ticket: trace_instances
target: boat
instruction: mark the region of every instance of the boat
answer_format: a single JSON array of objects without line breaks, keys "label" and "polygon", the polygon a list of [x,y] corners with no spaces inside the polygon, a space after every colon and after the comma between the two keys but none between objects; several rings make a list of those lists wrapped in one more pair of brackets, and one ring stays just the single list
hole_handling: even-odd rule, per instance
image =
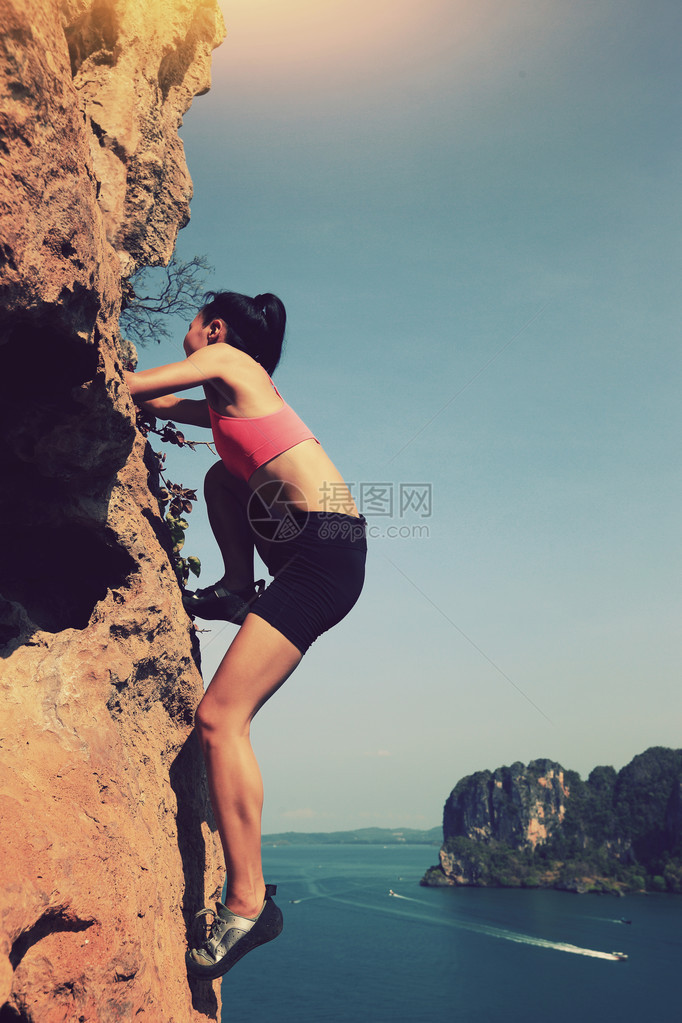
[{"label": "boat", "polygon": [[623,952],[614,951],[611,953],[616,959],[621,960],[625,960],[629,959],[627,954]]}]

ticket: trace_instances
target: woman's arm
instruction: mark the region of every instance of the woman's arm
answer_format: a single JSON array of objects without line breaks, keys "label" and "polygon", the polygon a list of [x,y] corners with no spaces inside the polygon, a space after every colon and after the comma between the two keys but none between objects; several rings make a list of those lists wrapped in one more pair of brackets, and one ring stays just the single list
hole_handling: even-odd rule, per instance
[{"label": "woman's arm", "polygon": [[202,349],[182,361],[168,364],[133,373],[123,372],[133,400],[148,400],[172,394],[176,391],[188,389],[210,383],[222,376],[219,355],[210,349]]},{"label": "woman's arm", "polygon": [[172,420],[187,425],[210,428],[211,424],[207,400],[203,399],[197,400],[181,398],[176,395],[167,395],[154,399],[144,400],[137,398],[134,402],[141,408],[160,419],[165,420]]},{"label": "woman's arm", "polygon": [[220,395],[230,400],[232,389],[231,381],[243,355],[225,344],[216,344],[195,351],[183,361],[164,365],[138,372],[124,372],[124,377],[134,402],[163,419],[172,419],[190,425],[211,427],[207,401],[179,398],[174,392],[212,383]]}]

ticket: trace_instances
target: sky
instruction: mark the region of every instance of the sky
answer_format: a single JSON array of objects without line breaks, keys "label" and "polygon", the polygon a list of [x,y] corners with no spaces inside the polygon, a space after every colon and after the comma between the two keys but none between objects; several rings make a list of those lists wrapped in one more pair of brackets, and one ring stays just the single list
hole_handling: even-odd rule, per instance
[{"label": "sky", "polygon": [[[178,236],[180,258],[204,253],[215,270],[209,286],[251,294],[274,291],[288,307],[287,344],[275,382],[350,481],[371,529],[366,589],[350,617],[315,643],[295,673],[253,722],[253,740],[265,781],[264,831],[326,831],[370,826],[423,828],[440,825],[444,801],[459,779],[476,771],[546,756],[586,777],[596,765],[622,766],[651,745],[679,746],[682,733],[680,630],[680,127],[682,6],[672,0],[224,0],[227,39],[214,53],[212,90],[195,101],[180,129],[195,190],[190,224]],[[186,550],[202,559],[201,586],[216,581],[222,571],[201,500],[191,515]],[[169,477],[196,487],[214,458],[205,446],[194,453],[168,451]],[[207,682],[236,630],[230,624],[201,623],[204,670]],[[177,340],[141,351],[140,367],[181,358],[185,323],[177,323]]]}]

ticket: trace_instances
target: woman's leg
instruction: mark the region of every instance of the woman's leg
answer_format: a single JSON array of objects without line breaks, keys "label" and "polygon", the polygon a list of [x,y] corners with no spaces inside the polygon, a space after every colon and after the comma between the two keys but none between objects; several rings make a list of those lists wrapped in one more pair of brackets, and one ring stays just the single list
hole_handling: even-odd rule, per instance
[{"label": "woman's leg", "polygon": [[[225,570],[223,581],[227,589],[234,592],[252,586],[254,581],[253,564],[253,551],[255,547],[264,563],[269,564],[272,544],[264,537],[253,531],[248,516],[249,505],[252,499],[257,509],[258,498],[253,496],[248,484],[231,475],[221,461],[214,464],[207,472],[204,483],[204,491],[210,525],[221,552]],[[267,509],[263,514],[267,516]]]},{"label": "woman's leg", "polygon": [[227,871],[227,891],[225,903],[237,915],[253,917],[262,909],[265,890],[261,861],[261,816],[263,796],[261,776],[250,742],[250,723],[256,713],[290,675],[301,659],[301,652],[279,632],[258,616],[249,614],[222,661],[197,710],[196,726],[205,759],[212,802],[225,856]]},{"label": "woman's leg", "polygon": [[207,472],[204,483],[204,492],[210,525],[221,552],[225,571],[223,581],[227,589],[236,592],[253,586],[254,580],[253,561],[254,541],[247,515],[247,503],[250,492],[247,485],[230,474],[221,461],[214,464]]}]

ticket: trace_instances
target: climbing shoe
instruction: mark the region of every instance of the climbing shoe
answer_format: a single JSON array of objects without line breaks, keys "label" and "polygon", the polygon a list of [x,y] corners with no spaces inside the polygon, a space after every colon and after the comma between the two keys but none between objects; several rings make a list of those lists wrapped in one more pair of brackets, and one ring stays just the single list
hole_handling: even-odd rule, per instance
[{"label": "climbing shoe", "polygon": [[184,592],[182,598],[184,608],[190,615],[210,620],[222,620],[241,625],[249,612],[251,606],[263,590],[265,586],[264,580],[260,580],[252,586],[237,592],[230,591],[221,581],[209,587],[190,592]]},{"label": "climbing shoe", "polygon": [[217,902],[215,910],[207,907],[196,914],[194,925],[208,915],[214,916],[210,931],[201,943],[186,953],[187,972],[194,977],[213,980],[225,974],[245,955],[253,949],[274,939],[281,933],[283,926],[282,914],[272,898],[276,893],[276,885],[267,885],[263,907],[255,919],[242,917],[232,913],[222,902]]}]

